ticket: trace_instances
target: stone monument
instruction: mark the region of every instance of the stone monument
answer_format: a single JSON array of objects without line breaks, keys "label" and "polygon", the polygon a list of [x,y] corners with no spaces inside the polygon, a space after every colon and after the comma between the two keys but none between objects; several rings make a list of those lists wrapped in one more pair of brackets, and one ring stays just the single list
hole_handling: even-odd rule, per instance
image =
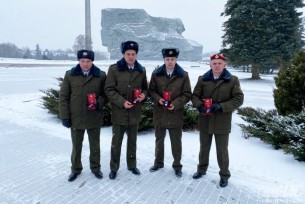
[{"label": "stone monument", "polygon": [[120,45],[122,41],[132,40],[139,43],[139,50],[138,59],[147,60],[161,60],[162,58],[161,52],[162,48],[172,47],[176,47],[180,49],[179,60],[194,61],[202,60],[202,45],[195,41],[186,39],[181,35],[185,30],[184,26],[180,18],[176,18],[174,19],[158,17],[153,17],[147,14],[145,10],[141,9],[125,9],[109,8],[107,9],[102,9],[102,13],[101,26],[102,26],[101,33],[102,44],[107,47],[110,54],[110,59],[119,59],[123,56],[120,51]]}]

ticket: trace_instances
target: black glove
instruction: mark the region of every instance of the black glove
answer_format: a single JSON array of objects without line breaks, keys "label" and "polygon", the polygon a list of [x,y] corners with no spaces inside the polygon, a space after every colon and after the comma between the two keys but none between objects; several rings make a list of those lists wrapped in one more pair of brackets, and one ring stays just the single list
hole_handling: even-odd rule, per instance
[{"label": "black glove", "polygon": [[205,112],[205,108],[204,108],[203,104],[199,104],[201,105],[198,105],[197,110],[201,113],[203,114]]},{"label": "black glove", "polygon": [[71,119],[70,118],[68,119],[63,119],[62,121],[62,125],[68,128],[72,127],[71,126]]},{"label": "black glove", "polygon": [[216,113],[217,112],[222,112],[222,106],[221,108],[220,104],[216,103],[212,105],[212,111]]}]

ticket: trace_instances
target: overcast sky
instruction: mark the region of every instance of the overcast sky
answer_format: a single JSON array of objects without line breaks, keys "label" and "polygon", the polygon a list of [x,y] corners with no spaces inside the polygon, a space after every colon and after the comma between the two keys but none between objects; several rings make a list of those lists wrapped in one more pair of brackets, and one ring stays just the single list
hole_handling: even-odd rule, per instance
[{"label": "overcast sky", "polygon": [[[75,38],[80,34],[84,34],[85,27],[84,23],[85,5],[85,0],[9,0],[1,3],[0,12],[0,43],[9,42],[16,44],[19,47],[28,47],[32,50],[38,42],[41,49],[61,49],[72,48]],[[222,24],[226,19],[220,15],[223,11],[226,0],[128,0],[91,0],[91,30],[94,50],[105,50],[102,45],[100,34],[101,26],[101,10],[105,8],[140,8],[145,9],[148,14],[155,17],[180,18],[185,26],[186,31],[181,34],[186,38],[194,40],[203,45],[203,52],[218,51],[221,47],[223,31]]]}]

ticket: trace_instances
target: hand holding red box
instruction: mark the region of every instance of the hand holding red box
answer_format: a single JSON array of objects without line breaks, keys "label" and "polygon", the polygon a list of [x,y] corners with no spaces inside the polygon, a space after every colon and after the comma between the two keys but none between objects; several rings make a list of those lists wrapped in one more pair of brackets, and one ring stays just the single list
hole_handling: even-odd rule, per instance
[{"label": "hand holding red box", "polygon": [[163,100],[164,107],[169,108],[171,104],[171,92],[166,90],[164,91],[163,92],[163,96],[164,102]]},{"label": "hand holding red box", "polygon": [[134,88],[133,99],[132,103],[134,104],[132,105],[136,105],[140,102],[139,99],[138,99],[141,93],[141,89],[138,89]]},{"label": "hand holding red box", "polygon": [[96,99],[96,95],[94,94],[87,94],[88,104],[88,110],[96,110],[96,103],[97,105]]},{"label": "hand holding red box", "polygon": [[204,110],[205,110],[203,114],[203,115],[208,116],[213,114],[212,109],[212,100],[211,98],[207,98],[205,99],[204,100]]}]

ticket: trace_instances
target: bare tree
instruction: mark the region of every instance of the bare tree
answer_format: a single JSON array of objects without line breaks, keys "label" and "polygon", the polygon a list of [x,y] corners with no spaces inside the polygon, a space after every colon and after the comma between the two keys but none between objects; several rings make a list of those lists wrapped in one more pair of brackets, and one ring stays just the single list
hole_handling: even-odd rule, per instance
[{"label": "bare tree", "polygon": [[[73,47],[73,51],[77,52],[78,50],[82,49],[86,49],[86,42],[85,35],[78,35],[75,40]],[[90,43],[92,48],[92,41]]]}]

